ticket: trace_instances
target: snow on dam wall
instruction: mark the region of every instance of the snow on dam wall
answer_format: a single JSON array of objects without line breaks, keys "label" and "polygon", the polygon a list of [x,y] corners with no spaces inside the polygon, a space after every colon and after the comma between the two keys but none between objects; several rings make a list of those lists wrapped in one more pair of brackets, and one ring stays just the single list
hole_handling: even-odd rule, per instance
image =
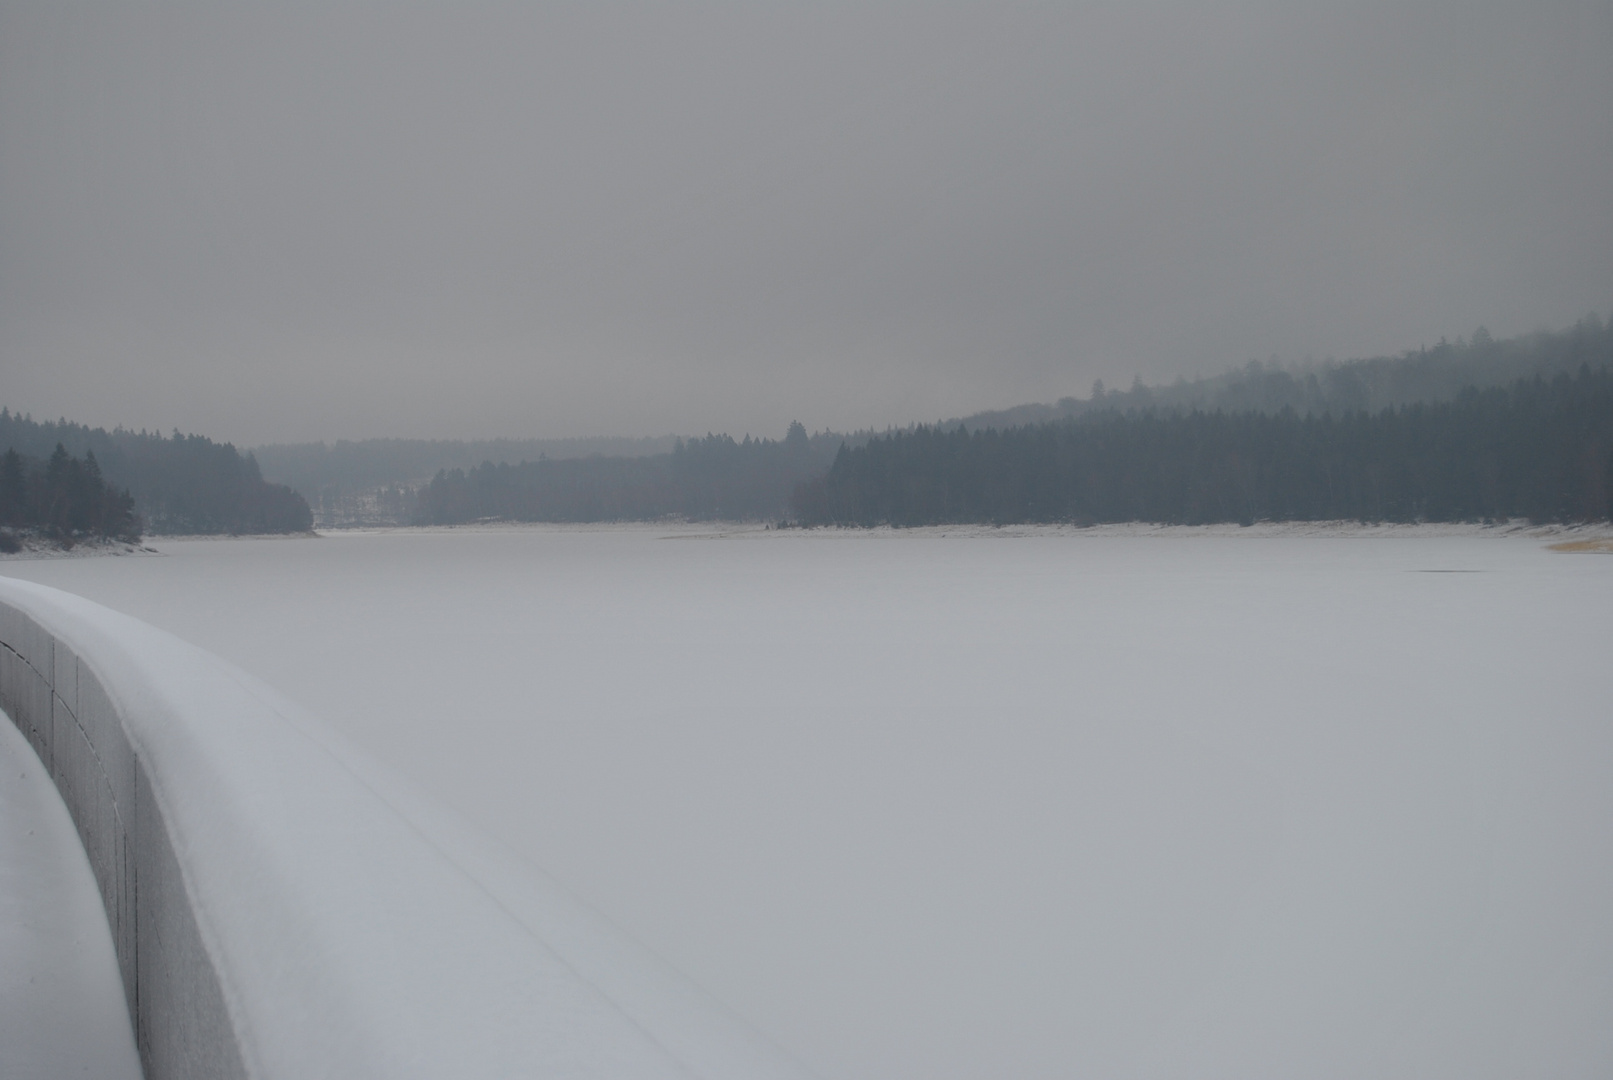
[{"label": "snow on dam wall", "polygon": [[806,1072],[706,995],[556,886],[345,742],[339,734],[239,669],[160,630],[65,592],[0,577],[0,703],[48,767],[78,827],[105,905],[146,1077],[426,1077],[455,1076],[799,1078]]},{"label": "snow on dam wall", "polygon": [[[217,973],[201,941],[194,913],[186,895],[168,829],[152,798],[151,781],[103,687],[89,666],[22,607],[0,602],[0,709],[12,718],[50,772],[78,828],[105,906],[122,980],[145,1070],[149,1076],[245,1076],[239,1047],[222,998]],[[136,881],[146,890],[138,905]]]}]

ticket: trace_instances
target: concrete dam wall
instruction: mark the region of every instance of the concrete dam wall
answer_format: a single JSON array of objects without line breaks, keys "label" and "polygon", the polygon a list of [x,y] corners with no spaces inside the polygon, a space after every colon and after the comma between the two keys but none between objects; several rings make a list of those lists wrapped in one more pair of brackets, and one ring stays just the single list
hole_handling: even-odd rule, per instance
[{"label": "concrete dam wall", "polygon": [[155,801],[151,776],[94,669],[20,604],[0,601],[0,709],[12,718],[52,777],[78,829],[105,907],[136,1039],[148,1077],[245,1077],[245,1068],[211,955],[203,944],[163,812]]}]

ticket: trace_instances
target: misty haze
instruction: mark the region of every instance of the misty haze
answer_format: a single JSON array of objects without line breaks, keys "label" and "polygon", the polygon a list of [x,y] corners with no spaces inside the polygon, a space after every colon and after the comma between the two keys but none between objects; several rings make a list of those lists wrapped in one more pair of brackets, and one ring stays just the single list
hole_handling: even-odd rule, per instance
[{"label": "misty haze", "polygon": [[647,1078],[1602,1076],[1613,1070],[1613,716],[1606,694],[1613,611],[1613,15],[1607,5],[1414,4],[1391,10],[1294,11],[1280,5],[644,6],[60,4],[0,2],[0,713],[0,1077],[601,1076]]}]

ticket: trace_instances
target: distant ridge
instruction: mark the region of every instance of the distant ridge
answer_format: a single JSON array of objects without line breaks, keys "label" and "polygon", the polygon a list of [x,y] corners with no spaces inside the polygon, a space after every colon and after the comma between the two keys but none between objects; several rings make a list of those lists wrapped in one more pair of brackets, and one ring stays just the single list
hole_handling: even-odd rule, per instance
[{"label": "distant ridge", "polygon": [[1437,403],[1455,399],[1466,388],[1504,387],[1519,379],[1575,373],[1583,363],[1593,369],[1613,365],[1613,320],[1605,323],[1594,312],[1564,331],[1542,331],[1507,339],[1495,339],[1481,326],[1470,340],[1447,341],[1392,356],[1286,364],[1255,360],[1219,375],[1151,387],[1139,379],[1127,390],[1103,390],[1101,381],[1090,398],[1065,397],[1052,404],[1033,403],[980,412],[936,423],[938,430],[993,428],[1000,430],[1076,417],[1097,409],[1130,410],[1151,408],[1166,412],[1280,412],[1288,407],[1301,414],[1368,412],[1417,403]]},{"label": "distant ridge", "polygon": [[676,435],[637,438],[608,436],[549,439],[440,440],[395,438],[273,444],[256,447],[253,453],[266,475],[293,488],[315,505],[323,499],[381,487],[412,486],[424,483],[442,469],[471,469],[486,461],[511,464],[542,459],[571,459],[597,456],[629,458],[671,453],[677,441]]},{"label": "distant ridge", "polygon": [[[720,497],[673,488],[673,456],[679,446],[703,442],[666,435],[647,438],[617,437],[467,440],[381,439],[261,446],[254,451],[267,476],[302,493],[320,526],[405,524],[420,520],[465,520],[483,514],[562,520],[632,519],[681,513],[708,517],[719,504],[743,515],[768,515],[763,507],[784,506],[790,493],[784,487],[762,494],[755,478]],[[1467,390],[1506,387],[1521,380],[1613,366],[1613,328],[1593,313],[1567,329],[1496,340],[1486,331],[1393,356],[1288,364],[1255,361],[1218,375],[1153,387],[1137,379],[1130,389],[1115,391],[1096,385],[1091,396],[1010,407],[937,422],[842,433],[825,430],[808,436],[807,452],[786,470],[767,464],[769,441],[745,439],[734,452],[756,458],[739,471],[771,476],[775,489],[802,466],[822,477],[840,447],[856,451],[876,439],[917,432],[1000,431],[1114,414],[1230,414],[1365,415],[1414,404],[1450,403]],[[485,488],[474,497],[451,486],[474,479]]]},{"label": "distant ridge", "polygon": [[[266,445],[253,451],[268,475],[301,493],[312,506],[318,526],[387,526],[413,523],[422,512],[429,521],[443,520],[442,474],[484,475],[486,468],[533,466],[532,475],[568,476],[580,483],[617,485],[626,474],[664,471],[681,447],[735,442],[730,437],[707,435],[704,439],[673,436],[466,440],[387,439]],[[807,437],[801,461],[821,472],[832,458],[843,436],[827,432]],[[774,506],[782,514],[793,479],[755,504]],[[644,508],[661,502],[640,500],[624,516],[654,515]],[[429,508],[420,501],[435,480],[437,496]],[[761,448],[772,443],[747,437],[736,446]],[[681,495],[668,506],[684,507]],[[740,501],[751,507],[754,495]]]}]

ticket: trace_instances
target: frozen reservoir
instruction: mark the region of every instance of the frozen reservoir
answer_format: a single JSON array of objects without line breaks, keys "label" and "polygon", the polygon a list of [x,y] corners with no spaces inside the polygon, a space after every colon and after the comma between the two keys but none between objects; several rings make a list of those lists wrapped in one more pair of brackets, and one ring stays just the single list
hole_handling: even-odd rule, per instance
[{"label": "frozen reservoir", "polygon": [[245,668],[556,879],[827,1080],[1105,1076],[1590,1076],[1613,1072],[1613,557],[1553,554],[1539,537],[1457,530],[1298,535],[1295,530],[784,532],[633,525],[339,534],[317,539],[156,541],[161,556],[3,562],[0,573],[53,585],[147,621]]}]

